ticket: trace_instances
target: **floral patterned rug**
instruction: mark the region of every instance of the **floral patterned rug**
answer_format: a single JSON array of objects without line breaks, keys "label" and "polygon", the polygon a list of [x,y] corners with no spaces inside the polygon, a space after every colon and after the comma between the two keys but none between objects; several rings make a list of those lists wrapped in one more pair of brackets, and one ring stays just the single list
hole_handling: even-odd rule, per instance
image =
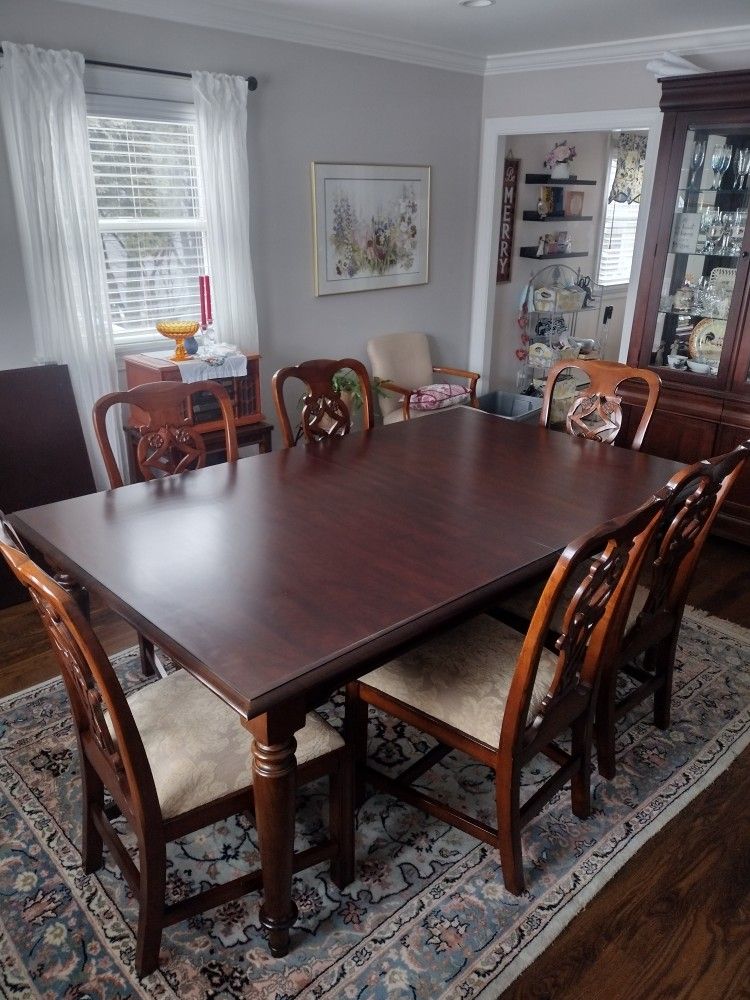
[{"label": "floral patterned rug", "polygon": [[[79,852],[79,785],[72,727],[61,681],[49,682],[0,702],[0,996],[16,998],[144,998],[288,1000],[496,998],[638,848],[719,774],[750,741],[750,632],[691,610],[681,633],[671,732],[654,730],[641,709],[623,721],[619,733],[619,773],[612,783],[594,775],[594,815],[585,822],[572,817],[567,792],[561,792],[523,833],[528,892],[520,899],[506,893],[494,850],[382,794],[369,799],[359,814],[356,881],[343,892],[334,887],[324,865],[295,877],[294,892],[300,915],[287,959],[272,959],[259,929],[257,896],[251,895],[166,930],[160,971],[139,982],[133,970],[136,905],[105,851],[106,868],[95,877],[82,874]],[[169,892],[176,897],[256,862],[255,830],[241,817],[174,844],[169,860]],[[489,819],[493,810],[492,786],[487,770],[453,754],[420,780]],[[426,741],[406,726],[378,715],[371,724],[371,753],[382,768],[397,767]],[[314,840],[325,824],[325,785],[311,785],[299,798],[298,845]],[[126,687],[142,682],[133,650],[114,658]],[[331,719],[341,714],[340,697],[326,708]],[[542,773],[528,773],[529,791]]]}]

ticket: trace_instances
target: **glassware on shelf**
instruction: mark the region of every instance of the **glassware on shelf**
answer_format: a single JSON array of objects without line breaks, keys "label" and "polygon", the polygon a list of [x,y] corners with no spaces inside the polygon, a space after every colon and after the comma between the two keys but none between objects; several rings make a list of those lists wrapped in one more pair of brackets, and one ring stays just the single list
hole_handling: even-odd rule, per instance
[{"label": "glassware on shelf", "polygon": [[712,186],[712,190],[719,190],[723,176],[731,163],[732,155],[732,149],[727,144],[718,145],[713,148],[711,159],[711,166],[714,173],[714,178]]},{"label": "glassware on shelf", "polygon": [[747,179],[750,169],[750,147],[742,149],[740,148],[735,149],[734,157],[735,181],[733,187],[737,191],[746,189]]},{"label": "glassware on shelf", "polygon": [[699,223],[699,235],[700,239],[698,248],[700,253],[708,253],[709,235],[720,213],[718,208],[713,205],[707,205],[702,210]]},{"label": "glassware on shelf", "polygon": [[748,215],[747,209],[737,209],[733,212],[729,213],[727,240],[727,253],[734,255],[739,255],[741,251]]},{"label": "glassware on shelf", "polygon": [[691,158],[690,171],[688,175],[688,186],[693,187],[699,186],[700,180],[700,172],[705,160],[706,144],[706,139],[700,140],[696,139],[694,143]]}]

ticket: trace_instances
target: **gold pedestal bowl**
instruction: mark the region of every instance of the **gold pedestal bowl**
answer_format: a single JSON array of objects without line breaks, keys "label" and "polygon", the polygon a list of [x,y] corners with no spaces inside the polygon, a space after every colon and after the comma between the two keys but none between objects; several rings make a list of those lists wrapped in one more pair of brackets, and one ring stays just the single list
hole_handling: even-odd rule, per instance
[{"label": "gold pedestal bowl", "polygon": [[200,324],[194,321],[161,321],[156,323],[156,329],[162,335],[175,341],[175,351],[170,360],[177,362],[189,360],[190,356],[185,348],[184,343],[185,339],[193,335],[198,331]]}]

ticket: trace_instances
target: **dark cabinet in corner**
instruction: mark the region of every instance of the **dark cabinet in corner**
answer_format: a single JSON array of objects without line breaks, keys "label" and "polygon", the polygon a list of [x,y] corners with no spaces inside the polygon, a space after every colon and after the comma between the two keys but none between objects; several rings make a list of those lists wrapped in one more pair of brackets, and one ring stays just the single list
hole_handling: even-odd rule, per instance
[{"label": "dark cabinet in corner", "polygon": [[[750,197],[750,70],[665,79],[662,83],[663,126],[629,354],[629,364],[656,369],[663,381],[663,391],[644,444],[645,451],[688,463],[727,451],[750,436],[750,230],[746,227]],[[716,529],[722,534],[750,544],[750,469],[746,469],[729,497]]]}]

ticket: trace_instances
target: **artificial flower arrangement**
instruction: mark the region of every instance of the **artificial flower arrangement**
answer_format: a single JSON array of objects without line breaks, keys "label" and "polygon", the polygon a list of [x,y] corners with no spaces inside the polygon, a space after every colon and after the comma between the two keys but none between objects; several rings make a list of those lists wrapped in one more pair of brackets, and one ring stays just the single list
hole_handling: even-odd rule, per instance
[{"label": "artificial flower arrangement", "polygon": [[563,163],[568,163],[577,156],[575,145],[571,146],[567,140],[563,140],[556,143],[545,159],[544,164],[548,169],[552,169],[555,165]]}]

